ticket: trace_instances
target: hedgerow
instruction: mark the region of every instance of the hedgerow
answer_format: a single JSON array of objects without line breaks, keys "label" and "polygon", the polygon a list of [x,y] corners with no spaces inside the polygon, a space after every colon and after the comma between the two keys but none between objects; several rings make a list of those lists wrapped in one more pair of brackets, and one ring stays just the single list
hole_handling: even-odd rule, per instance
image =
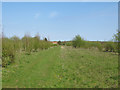
[{"label": "hedgerow", "polygon": [[[119,45],[117,42],[111,41],[104,42],[96,41],[85,41],[82,37],[81,39],[80,35],[78,35],[74,37],[72,43],[71,47],[72,46],[76,48],[81,48],[79,47],[88,49],[95,48],[96,48],[100,51],[104,51],[115,52],[115,53],[119,51],[118,49]],[[66,44],[67,44],[67,43],[66,42]],[[69,43],[69,45],[70,45],[70,44]]]}]

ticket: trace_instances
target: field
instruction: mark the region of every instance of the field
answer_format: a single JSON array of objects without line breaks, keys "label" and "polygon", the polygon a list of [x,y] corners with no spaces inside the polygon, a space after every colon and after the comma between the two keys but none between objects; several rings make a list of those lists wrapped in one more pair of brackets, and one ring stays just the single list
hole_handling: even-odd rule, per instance
[{"label": "field", "polygon": [[52,47],[48,49],[39,51],[40,52],[35,52],[29,55],[27,55],[23,53],[18,53],[15,58],[15,63],[13,63],[2,70],[2,84],[3,88],[114,88],[118,87],[118,55],[115,54],[111,52],[103,52],[96,49],[93,49],[73,48],[70,46],[59,46],[55,47]]}]

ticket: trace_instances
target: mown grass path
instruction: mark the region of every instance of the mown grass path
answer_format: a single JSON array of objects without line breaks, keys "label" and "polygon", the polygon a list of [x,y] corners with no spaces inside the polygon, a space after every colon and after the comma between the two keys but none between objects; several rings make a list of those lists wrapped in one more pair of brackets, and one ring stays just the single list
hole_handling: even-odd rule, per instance
[{"label": "mown grass path", "polygon": [[18,54],[16,58],[16,62],[13,64],[8,66],[7,68],[3,69],[3,75],[2,81],[3,87],[8,88],[17,88],[15,87],[22,88],[112,88],[110,87],[116,88],[118,83],[118,56],[109,52],[101,52],[97,50],[93,50],[78,48],[77,49],[70,47],[55,47],[49,49],[38,52],[35,52],[30,55],[20,54]]},{"label": "mown grass path", "polygon": [[31,55],[21,55],[20,59],[17,60],[20,62],[16,62],[17,64],[7,67],[4,71],[3,69],[3,87],[9,88],[12,87],[25,87],[29,88],[33,87],[31,88],[40,87],[48,87],[48,84],[50,88],[51,83],[53,86],[55,81],[56,82],[55,78],[54,67],[55,65],[58,61],[60,53],[60,47],[54,47],[56,48],[51,48],[48,50],[41,51],[33,54]]}]

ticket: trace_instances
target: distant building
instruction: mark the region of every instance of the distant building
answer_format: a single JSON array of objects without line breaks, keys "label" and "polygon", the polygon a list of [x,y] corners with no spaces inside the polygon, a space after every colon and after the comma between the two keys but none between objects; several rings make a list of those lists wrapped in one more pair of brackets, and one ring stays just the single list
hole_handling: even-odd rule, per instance
[{"label": "distant building", "polygon": [[53,41],[52,43],[54,44],[58,44],[57,41]]}]

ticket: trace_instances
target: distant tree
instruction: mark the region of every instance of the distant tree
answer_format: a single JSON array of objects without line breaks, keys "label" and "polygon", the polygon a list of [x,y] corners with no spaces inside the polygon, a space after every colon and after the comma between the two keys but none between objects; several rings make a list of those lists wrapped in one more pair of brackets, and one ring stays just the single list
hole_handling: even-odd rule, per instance
[{"label": "distant tree", "polygon": [[80,35],[76,35],[73,40],[72,43],[73,41],[73,47],[76,47],[74,48],[79,47],[80,47],[84,45],[85,41],[84,43],[84,39],[81,38]]},{"label": "distant tree", "polygon": [[44,38],[45,41],[47,41],[47,38]]},{"label": "distant tree", "polygon": [[39,34],[35,34],[37,35],[33,38],[33,47],[36,52],[38,48],[39,50],[40,44],[39,46],[40,42],[39,44],[40,40],[40,38]]},{"label": "distant tree", "polygon": [[28,34],[27,34],[22,38],[23,46],[24,50],[29,54],[30,54],[33,48],[33,42],[32,37]]},{"label": "distant tree", "polygon": [[61,41],[59,39],[58,44],[61,45]]},{"label": "distant tree", "polygon": [[21,45],[19,44],[21,44],[20,41],[19,37],[15,36],[11,37],[11,39],[12,41],[11,42],[13,43],[14,49],[14,51],[20,50]]},{"label": "distant tree", "polygon": [[71,41],[67,41],[66,44],[66,46],[72,46],[72,42]]}]

